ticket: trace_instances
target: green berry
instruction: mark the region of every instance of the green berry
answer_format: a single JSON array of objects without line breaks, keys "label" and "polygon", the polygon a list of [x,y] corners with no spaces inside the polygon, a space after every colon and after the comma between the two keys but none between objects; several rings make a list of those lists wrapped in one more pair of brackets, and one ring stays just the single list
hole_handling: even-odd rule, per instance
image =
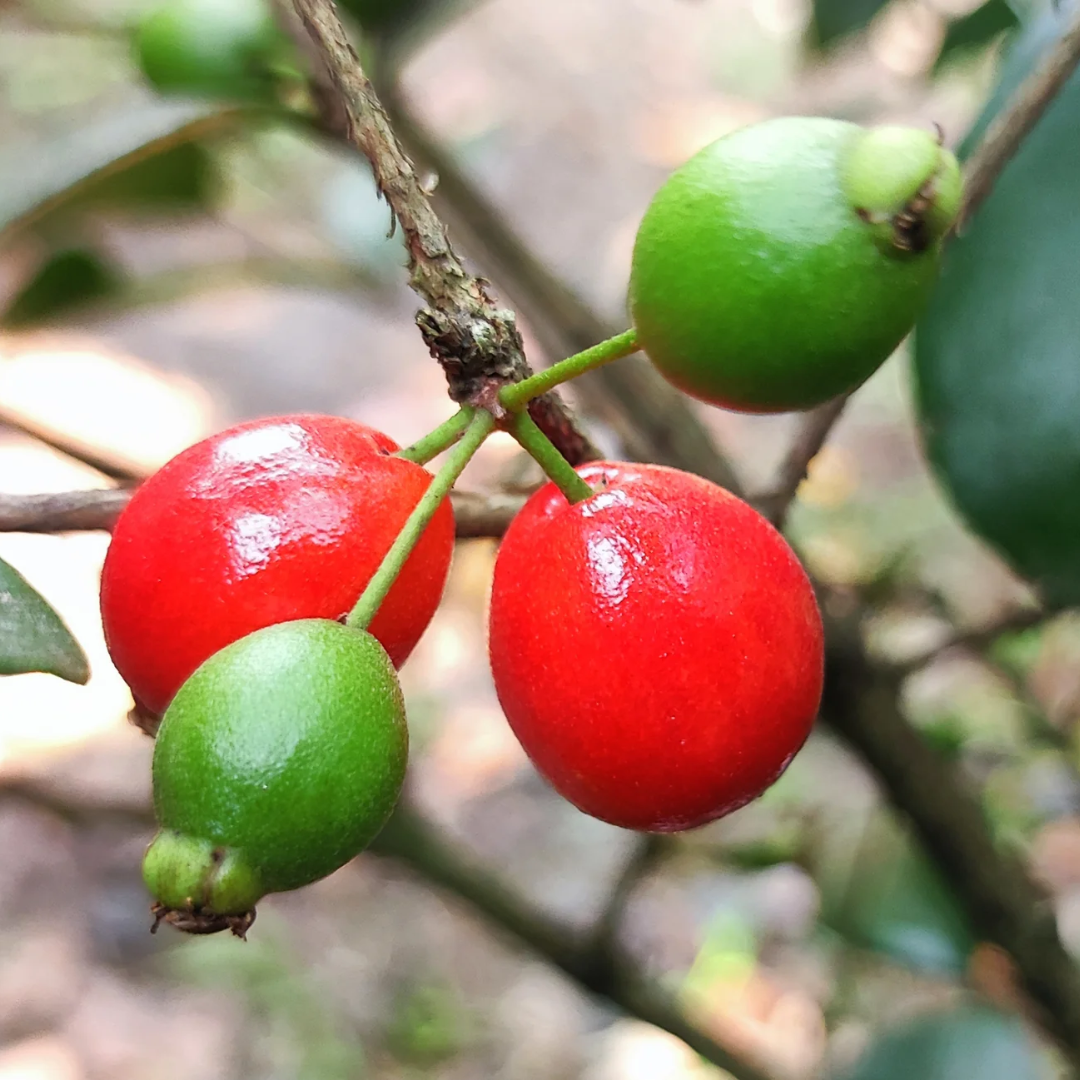
[{"label": "green berry", "polygon": [[263,0],[174,0],[151,11],[139,24],[133,42],[136,60],[149,82],[162,92],[247,100],[265,100],[273,96],[274,66],[285,53],[285,41]]},{"label": "green berry", "polygon": [[661,373],[685,392],[711,403],[754,413],[807,409],[862,384],[895,349],[915,324],[937,276],[943,237],[958,212],[961,176],[954,157],[929,132],[899,128],[864,129],[854,124],[822,118],[782,118],[754,125],[715,141],[673,173],[651,202],[636,237],[630,284],[630,307],[641,346]]},{"label": "green berry", "polygon": [[403,699],[392,662],[373,636],[328,620],[311,619],[278,624],[254,632],[213,655],[181,687],[161,720],[153,760],[154,804],[161,829],[144,858],[144,880],[157,901],[158,916],[187,931],[211,932],[229,927],[242,934],[254,916],[254,904],[266,893],[295,889],[330,874],[363,850],[386,822],[400,794],[406,766],[408,742]]}]

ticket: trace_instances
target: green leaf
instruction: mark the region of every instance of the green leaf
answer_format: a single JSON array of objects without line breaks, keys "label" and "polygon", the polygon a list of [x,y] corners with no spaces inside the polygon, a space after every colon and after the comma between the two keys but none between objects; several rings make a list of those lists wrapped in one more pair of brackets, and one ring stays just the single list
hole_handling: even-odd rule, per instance
[{"label": "green leaf", "polygon": [[89,679],[90,672],[87,657],[58,614],[25,580],[13,567],[0,559],[0,675],[40,672],[56,675],[68,681],[83,684]]},{"label": "green leaf", "polygon": [[888,819],[881,815],[869,822],[845,881],[822,881],[823,920],[849,942],[872,950],[912,969],[951,974],[962,974],[976,942],[961,907],[929,861]]},{"label": "green leaf", "polygon": [[827,49],[843,38],[867,26],[890,0],[813,0],[812,18],[807,37],[811,47],[822,50]]},{"label": "green leaf", "polygon": [[[243,117],[253,115],[252,111],[200,103],[155,101],[132,108],[113,110],[101,120],[55,138],[51,143],[21,151],[12,147],[0,164],[0,246],[19,230],[42,219],[51,212],[72,203],[76,196],[93,195],[96,185],[100,196],[104,180],[116,181],[120,174],[139,167],[143,168],[143,184],[153,190],[156,184],[148,183],[148,176],[156,175],[159,193],[162,173],[177,166],[178,158],[151,167],[147,163],[191,142],[236,127]],[[187,167],[191,169],[196,164],[188,151]]]},{"label": "green leaf", "polygon": [[198,142],[187,142],[144,157],[128,167],[88,181],[66,205],[65,210],[79,211],[91,206],[105,205],[127,209],[140,208],[155,210],[211,206],[217,191],[217,174],[213,158],[207,146]]},{"label": "green leaf", "polygon": [[104,299],[119,292],[123,283],[120,273],[94,252],[81,249],[69,249],[54,254],[40,267],[28,283],[18,292],[0,318],[0,326],[7,328],[24,328],[56,319],[85,304]]},{"label": "green leaf", "polygon": [[[1048,603],[1069,605],[1080,601],[1080,421],[1080,216],[1076,212],[1080,181],[1080,75],[1074,75],[1020,148],[962,238],[951,245],[940,281],[915,337],[918,414],[926,450],[939,477],[972,528],[995,547],[1018,572],[1039,586]],[[1024,33],[1005,64],[1001,83],[964,147],[969,151],[1018,84],[1064,27],[1063,16],[1051,12]]]},{"label": "green leaf", "polygon": [[1018,27],[1021,22],[1014,8],[1005,0],[986,0],[982,5],[966,15],[950,22],[935,64],[936,70],[959,53],[984,47],[999,36]]},{"label": "green leaf", "polygon": [[1049,1071],[1020,1022],[990,1009],[970,1007],[947,1013],[919,1017],[883,1035],[872,1044],[852,1070],[842,1074],[843,1080],[977,1080],[1048,1080]]},{"label": "green leaf", "polygon": [[341,0],[339,7],[348,12],[369,36],[390,44],[397,50],[404,53],[416,48],[426,39],[434,35],[464,11],[475,4],[476,0]]}]

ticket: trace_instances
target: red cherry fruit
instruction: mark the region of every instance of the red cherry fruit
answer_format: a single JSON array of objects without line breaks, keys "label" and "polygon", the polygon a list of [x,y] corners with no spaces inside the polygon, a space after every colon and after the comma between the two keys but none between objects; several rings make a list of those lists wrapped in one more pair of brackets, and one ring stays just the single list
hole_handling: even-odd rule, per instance
[{"label": "red cherry fruit", "polygon": [[667,832],[697,827],[751,802],[778,778],[809,735],[821,697],[824,661],[821,617],[807,575],[781,535],[749,505],[704,479],[657,465],[594,463],[577,470],[598,493],[572,506],[552,483],[535,492],[507,531],[496,561],[490,609],[490,656],[498,698],[516,735],[536,766],[562,795],[588,814],[628,829]]},{"label": "red cherry fruit", "polygon": [[[115,526],[102,574],[101,607],[106,639],[112,659],[138,699],[151,711],[160,714],[189,675],[215,652],[259,628],[289,620],[340,617],[348,613],[432,479],[422,466],[390,455],[399,448],[388,436],[356,422],[333,416],[295,415],[251,421],[232,427],[185,450],[139,487]],[[453,549],[454,521],[448,500],[439,508],[369,627],[398,667],[405,661],[435,612],[445,584]]]}]

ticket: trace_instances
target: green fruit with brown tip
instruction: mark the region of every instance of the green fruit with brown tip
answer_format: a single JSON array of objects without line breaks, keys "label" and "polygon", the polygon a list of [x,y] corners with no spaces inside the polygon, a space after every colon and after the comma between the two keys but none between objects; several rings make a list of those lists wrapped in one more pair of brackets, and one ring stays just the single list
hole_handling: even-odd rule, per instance
[{"label": "green fruit with brown tip", "polygon": [[153,762],[154,806],[161,829],[147,852],[142,870],[160,917],[190,932],[206,933],[229,928],[242,935],[254,916],[254,905],[264,894],[294,889],[329,875],[364,849],[383,826],[398,799],[405,774],[408,742],[403,699],[392,662],[374,637],[332,621],[311,619],[277,624],[252,633],[210,657],[182,686],[165,713],[158,733]]},{"label": "green fruit with brown tip", "polygon": [[891,354],[915,324],[936,279],[943,240],[958,211],[962,184],[956,160],[929,131],[893,127],[873,129],[825,118],[780,118],[756,124],[715,141],[673,173],[648,207],[636,238],[630,284],[630,309],[641,346],[660,372],[683,391],[710,403],[750,412],[775,412],[810,408],[859,385]]}]

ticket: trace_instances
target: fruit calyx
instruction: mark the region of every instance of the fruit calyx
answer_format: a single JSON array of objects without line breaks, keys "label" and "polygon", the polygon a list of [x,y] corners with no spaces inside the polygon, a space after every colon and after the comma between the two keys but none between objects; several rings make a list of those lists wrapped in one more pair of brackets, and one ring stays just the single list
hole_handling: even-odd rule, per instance
[{"label": "fruit calyx", "polygon": [[196,934],[210,934],[228,929],[242,939],[256,918],[255,903],[265,892],[254,872],[240,853],[235,850],[168,830],[161,830],[148,848],[143,864],[144,881],[156,900],[151,910],[155,920],[150,932],[154,932],[163,921],[184,932]]},{"label": "fruit calyx", "polygon": [[933,133],[918,129],[895,126],[882,126],[859,133],[849,149],[842,167],[842,180],[845,193],[856,214],[874,229],[883,248],[895,255],[918,255],[937,245],[953,226],[960,208],[962,189],[960,167],[954,155],[943,147],[940,127]]},{"label": "fruit calyx", "polygon": [[246,933],[256,919],[256,909],[238,915],[219,915],[212,912],[170,908],[158,901],[151,908],[151,914],[155,917],[150,933],[156,933],[159,925],[164,922],[183,932],[200,935],[212,934],[229,929],[234,935],[246,941]]}]

